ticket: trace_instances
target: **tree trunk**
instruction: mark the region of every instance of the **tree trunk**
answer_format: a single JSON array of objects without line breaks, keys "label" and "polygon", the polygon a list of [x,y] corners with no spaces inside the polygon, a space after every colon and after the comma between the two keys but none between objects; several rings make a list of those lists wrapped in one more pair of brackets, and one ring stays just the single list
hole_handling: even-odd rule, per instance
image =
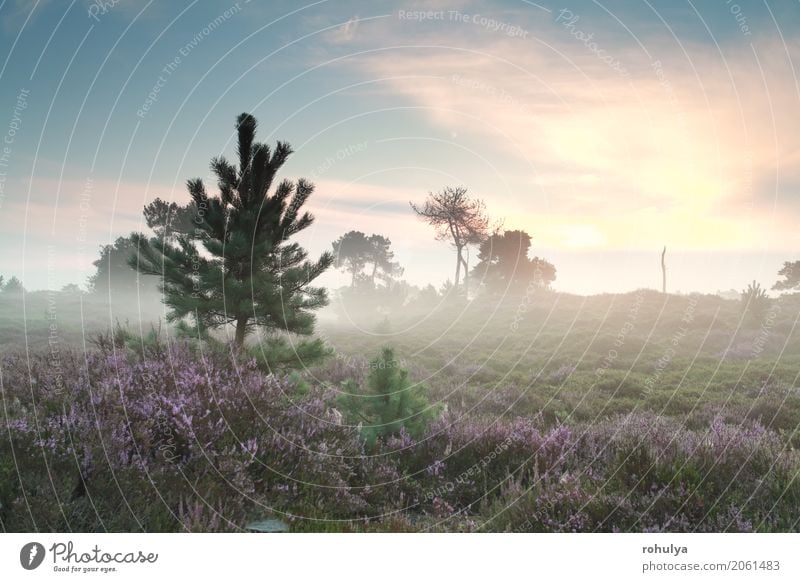
[{"label": "tree trunk", "polygon": [[246,334],[246,326],[248,321],[248,317],[239,317],[236,322],[235,342],[239,346],[243,346]]},{"label": "tree trunk", "polygon": [[665,261],[666,247],[664,247],[661,257],[662,279],[662,293],[666,294],[666,265]]},{"label": "tree trunk", "polygon": [[455,273],[454,289],[458,287],[460,280],[460,272],[462,261],[462,248],[457,246],[457,265]]},{"label": "tree trunk", "polygon": [[377,260],[373,263],[373,267],[371,277],[371,283],[374,288],[374,284],[378,263],[377,265]]},{"label": "tree trunk", "polygon": [[464,273],[464,288],[465,298],[468,297],[469,289],[469,247],[466,247],[466,258],[463,259]]}]

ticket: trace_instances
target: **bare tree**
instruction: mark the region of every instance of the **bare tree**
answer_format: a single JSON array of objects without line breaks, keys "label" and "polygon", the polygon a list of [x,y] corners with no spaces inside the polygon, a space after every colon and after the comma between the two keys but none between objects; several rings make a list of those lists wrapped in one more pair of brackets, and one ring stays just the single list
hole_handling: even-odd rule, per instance
[{"label": "bare tree", "polygon": [[468,291],[468,264],[465,251],[469,245],[481,243],[487,236],[489,225],[489,220],[486,214],[484,201],[470,197],[464,187],[447,187],[439,192],[430,192],[424,204],[420,206],[412,202],[410,204],[415,213],[435,228],[437,240],[450,240],[456,251],[456,267],[453,287],[457,288],[461,280],[462,267],[464,274],[464,290]]}]

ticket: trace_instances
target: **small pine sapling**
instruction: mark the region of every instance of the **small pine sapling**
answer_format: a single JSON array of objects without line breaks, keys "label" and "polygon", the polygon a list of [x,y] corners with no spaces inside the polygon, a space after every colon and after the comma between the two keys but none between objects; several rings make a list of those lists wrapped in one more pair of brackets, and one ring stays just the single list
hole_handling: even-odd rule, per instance
[{"label": "small pine sapling", "polygon": [[404,432],[413,438],[420,438],[430,422],[438,415],[439,407],[428,403],[426,386],[412,382],[408,377],[408,372],[400,367],[392,348],[385,347],[380,355],[371,361],[365,390],[361,391],[354,381],[347,382],[344,387],[345,394],[340,398],[340,404],[345,413],[349,424],[361,426],[361,437],[367,448],[372,450],[378,441]]}]

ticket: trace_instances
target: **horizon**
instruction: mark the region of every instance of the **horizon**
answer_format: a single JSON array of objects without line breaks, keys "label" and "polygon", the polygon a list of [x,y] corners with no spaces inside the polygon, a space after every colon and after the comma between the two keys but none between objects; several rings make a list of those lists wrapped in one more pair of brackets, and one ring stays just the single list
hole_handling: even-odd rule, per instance
[{"label": "horizon", "polygon": [[[554,292],[582,296],[631,293],[643,289],[661,291],[660,251],[613,252],[607,253],[543,249],[538,255],[554,263],[558,269],[557,280],[550,286]],[[766,255],[733,253],[694,253],[668,252],[668,293],[679,295],[698,294],[719,295],[734,292],[739,293],[754,280],[762,286],[771,297],[781,293],[771,288],[778,279],[777,272],[787,258],[781,253]],[[67,274],[64,279],[52,279],[53,268],[44,273],[50,278],[40,287],[25,286],[27,292],[59,291],[64,285],[75,284],[86,291],[86,280],[93,272],[93,268],[85,267],[85,277],[76,279]],[[421,288],[430,284],[438,289],[446,280],[452,280],[452,272],[441,273],[442,279],[425,279],[426,275],[434,272],[435,266],[427,270],[418,269],[416,278],[402,277],[407,283]],[[614,279],[608,276],[606,289],[597,290],[587,285],[582,288],[582,282],[607,272],[609,266],[617,266],[617,273],[633,273],[626,279]],[[320,277],[320,282],[333,291],[347,287],[349,275],[332,268]],[[705,286],[693,287],[699,273],[716,274]],[[446,267],[451,251],[442,243],[441,255]],[[1,273],[8,279],[16,273]],[[401,261],[409,254],[397,256]],[[710,259],[723,259],[715,264]]]}]

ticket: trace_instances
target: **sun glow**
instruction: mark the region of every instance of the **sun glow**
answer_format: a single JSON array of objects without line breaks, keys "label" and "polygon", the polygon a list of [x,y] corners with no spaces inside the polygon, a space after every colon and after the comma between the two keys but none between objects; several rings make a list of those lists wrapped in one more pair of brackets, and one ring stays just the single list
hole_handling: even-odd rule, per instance
[{"label": "sun glow", "polygon": [[604,246],[607,242],[606,238],[596,226],[582,224],[580,225],[566,225],[561,228],[562,234],[562,243],[565,247],[574,249],[579,248],[596,248]]}]

